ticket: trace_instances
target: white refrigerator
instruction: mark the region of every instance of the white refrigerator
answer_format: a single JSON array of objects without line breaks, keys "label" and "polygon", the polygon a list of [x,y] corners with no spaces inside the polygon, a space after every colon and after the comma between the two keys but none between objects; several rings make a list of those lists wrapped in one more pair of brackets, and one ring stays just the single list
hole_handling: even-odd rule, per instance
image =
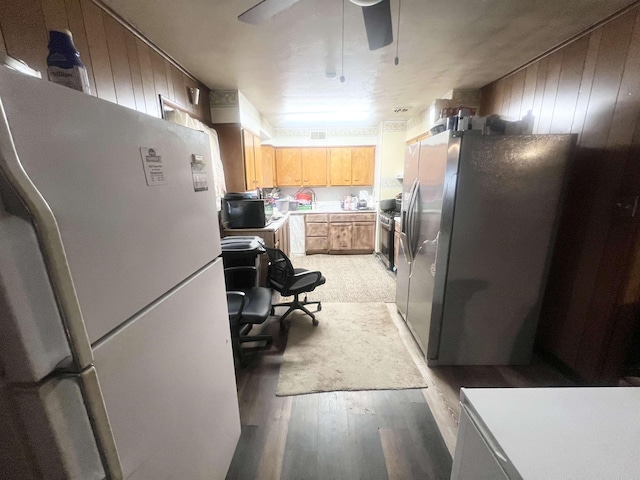
[{"label": "white refrigerator", "polygon": [[150,479],[224,479],[241,431],[229,329],[209,144],[206,135],[0,66],[0,426],[0,478],[92,479],[105,478]]}]

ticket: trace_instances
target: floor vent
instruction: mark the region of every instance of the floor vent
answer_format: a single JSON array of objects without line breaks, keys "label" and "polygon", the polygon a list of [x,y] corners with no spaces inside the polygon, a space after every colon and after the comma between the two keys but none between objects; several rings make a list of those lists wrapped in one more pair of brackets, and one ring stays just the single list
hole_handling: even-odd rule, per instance
[{"label": "floor vent", "polygon": [[327,131],[325,130],[314,130],[310,131],[310,139],[313,140],[326,140],[327,138]]}]

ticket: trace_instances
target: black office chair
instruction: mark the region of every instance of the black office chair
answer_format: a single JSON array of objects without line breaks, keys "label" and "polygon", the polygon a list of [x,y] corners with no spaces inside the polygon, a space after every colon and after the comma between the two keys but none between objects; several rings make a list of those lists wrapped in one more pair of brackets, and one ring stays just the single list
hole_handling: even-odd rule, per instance
[{"label": "black office chair", "polygon": [[[269,316],[272,309],[271,305],[272,297],[271,289],[263,287],[254,287],[257,271],[255,267],[245,266],[225,267],[225,279],[227,287],[227,300],[233,350],[242,368],[247,365],[245,353],[271,349],[273,342],[272,335],[248,335],[254,325],[264,323]],[[261,343],[252,347],[243,347],[243,343]]]},{"label": "black office chair", "polygon": [[[280,293],[283,297],[294,296],[294,301],[279,303],[272,306],[271,312],[273,315],[275,307],[284,306],[289,306],[288,310],[280,318],[280,328],[284,330],[284,319],[293,311],[297,309],[301,310],[311,317],[314,326],[318,326],[318,321],[315,317],[314,313],[321,310],[321,301],[307,301],[307,293],[313,291],[316,287],[325,283],[327,279],[318,271],[311,271],[299,268],[294,268],[290,260],[282,250],[268,247],[264,247],[269,257],[269,263],[267,281],[269,286]],[[317,309],[313,313],[306,308],[306,305],[311,305],[317,303]],[[305,294],[304,300],[300,301],[299,295],[303,293]]]}]

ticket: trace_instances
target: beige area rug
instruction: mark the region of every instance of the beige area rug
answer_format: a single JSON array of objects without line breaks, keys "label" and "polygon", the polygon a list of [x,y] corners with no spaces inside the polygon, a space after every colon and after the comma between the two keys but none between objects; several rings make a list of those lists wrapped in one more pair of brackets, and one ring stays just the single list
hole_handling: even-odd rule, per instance
[{"label": "beige area rug", "polygon": [[276,395],[282,396],[334,391],[426,388],[427,384],[405,347],[384,303],[323,303],[322,310],[316,314],[320,324],[314,328],[308,316],[292,314],[287,343],[280,369]]},{"label": "beige area rug", "polygon": [[308,299],[335,302],[380,302],[391,303],[395,302],[396,284],[394,274],[385,269],[378,259],[373,255],[320,255],[291,256],[292,265],[297,268],[303,268],[314,271],[320,271],[326,279],[326,283],[308,295]]}]

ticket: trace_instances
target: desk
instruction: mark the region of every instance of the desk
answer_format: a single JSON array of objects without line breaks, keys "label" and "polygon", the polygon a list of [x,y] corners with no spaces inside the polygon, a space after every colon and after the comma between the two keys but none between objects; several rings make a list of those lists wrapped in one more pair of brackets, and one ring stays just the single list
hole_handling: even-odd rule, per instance
[{"label": "desk", "polygon": [[640,388],[627,387],[597,388],[482,388],[461,390],[461,417],[451,479],[527,479],[581,479],[640,479]]}]

